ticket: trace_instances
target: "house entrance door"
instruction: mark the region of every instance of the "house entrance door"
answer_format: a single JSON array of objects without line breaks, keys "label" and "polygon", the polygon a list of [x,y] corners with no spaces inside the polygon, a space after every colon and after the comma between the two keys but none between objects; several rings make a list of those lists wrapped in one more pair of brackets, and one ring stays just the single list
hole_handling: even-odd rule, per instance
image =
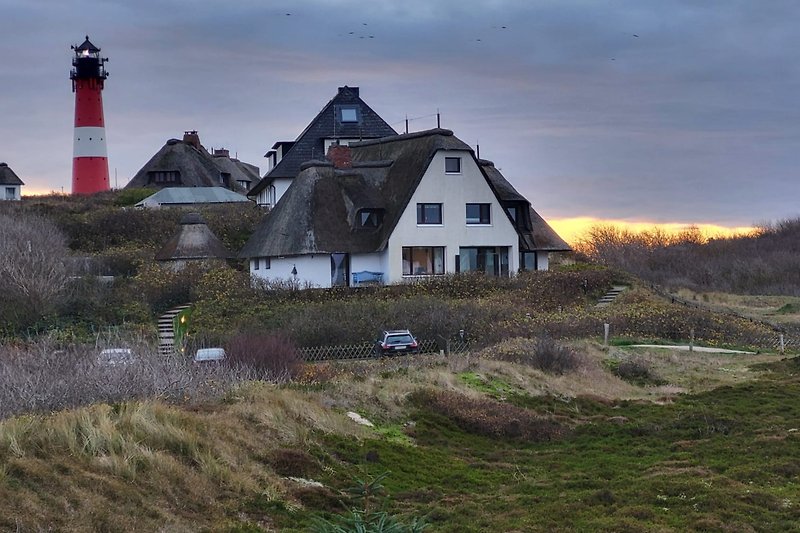
[{"label": "house entrance door", "polygon": [[349,254],[343,253],[333,253],[331,256],[331,287],[342,286],[349,286],[350,269],[349,260]]}]

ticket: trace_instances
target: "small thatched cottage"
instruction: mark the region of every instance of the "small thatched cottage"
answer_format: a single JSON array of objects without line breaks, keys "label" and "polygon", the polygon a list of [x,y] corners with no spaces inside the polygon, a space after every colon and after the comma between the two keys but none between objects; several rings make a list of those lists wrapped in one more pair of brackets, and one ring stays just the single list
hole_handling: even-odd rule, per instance
[{"label": "small thatched cottage", "polygon": [[5,162],[0,162],[0,187],[2,187],[0,198],[0,200],[21,200],[21,188],[24,184],[23,182]]},{"label": "small thatched cottage", "polygon": [[204,263],[208,264],[221,263],[235,256],[230,253],[219,239],[209,228],[199,213],[188,213],[181,219],[178,230],[170,240],[157,252],[155,259],[165,264],[169,264],[176,270],[180,270],[190,263]]},{"label": "small thatched cottage", "polygon": [[259,183],[259,168],[230,157],[229,151],[224,149],[216,150],[211,154],[201,144],[197,131],[186,131],[182,140],[170,139],[137,173],[124,188],[201,187],[223,187],[243,194],[250,190],[254,184]]}]

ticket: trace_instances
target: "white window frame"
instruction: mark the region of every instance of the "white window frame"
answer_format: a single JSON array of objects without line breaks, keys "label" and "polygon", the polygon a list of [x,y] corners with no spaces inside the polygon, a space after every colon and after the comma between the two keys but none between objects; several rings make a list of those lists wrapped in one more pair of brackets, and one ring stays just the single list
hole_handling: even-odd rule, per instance
[{"label": "white window frame", "polygon": [[[462,174],[462,158],[458,156],[445,156],[444,161],[445,174]],[[458,170],[448,170],[448,163],[453,161],[457,161]]]}]

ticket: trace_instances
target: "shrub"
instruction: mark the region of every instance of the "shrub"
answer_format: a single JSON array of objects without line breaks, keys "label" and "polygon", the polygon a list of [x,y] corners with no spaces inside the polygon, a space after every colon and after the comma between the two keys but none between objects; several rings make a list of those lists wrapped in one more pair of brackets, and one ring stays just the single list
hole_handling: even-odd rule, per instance
[{"label": "shrub", "polygon": [[440,391],[426,390],[415,393],[412,399],[420,406],[453,420],[458,426],[467,431],[486,436],[512,438],[535,441],[545,441],[554,439],[564,434],[565,430],[561,425],[547,418],[538,415],[526,409],[486,398],[474,399],[452,391]]},{"label": "shrub", "polygon": [[487,349],[483,353],[487,356],[492,358],[531,366],[545,372],[553,374],[562,374],[575,371],[585,366],[586,362],[585,358],[567,346],[561,344],[549,337],[542,337],[535,340],[518,338],[506,341]]},{"label": "shrub", "polygon": [[298,374],[303,363],[298,353],[296,345],[287,335],[280,333],[266,335],[262,334],[244,334],[233,337],[226,344],[227,355],[229,364],[255,371],[263,378],[279,381],[285,381],[293,378]]},{"label": "shrub", "polygon": [[531,365],[545,372],[557,374],[561,374],[574,371],[580,368],[584,363],[584,359],[569,347],[561,344],[548,337],[543,337],[536,340],[533,348]]},{"label": "shrub", "polygon": [[636,384],[644,385],[649,384],[658,384],[663,383],[661,379],[652,369],[649,363],[645,360],[641,358],[632,358],[623,360],[612,366],[612,370],[615,375],[626,381]]}]

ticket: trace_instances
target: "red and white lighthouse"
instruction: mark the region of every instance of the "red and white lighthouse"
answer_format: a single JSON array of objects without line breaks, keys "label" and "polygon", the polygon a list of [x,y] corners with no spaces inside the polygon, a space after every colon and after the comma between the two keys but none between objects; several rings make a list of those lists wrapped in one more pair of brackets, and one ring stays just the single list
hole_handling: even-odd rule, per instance
[{"label": "red and white lighthouse", "polygon": [[91,194],[110,190],[102,98],[104,82],[108,75],[103,64],[109,59],[100,57],[100,49],[91,43],[87,35],[85,40],[80,46],[71,46],[75,53],[72,63],[73,67],[70,73],[75,100],[72,187],[72,194]]}]

